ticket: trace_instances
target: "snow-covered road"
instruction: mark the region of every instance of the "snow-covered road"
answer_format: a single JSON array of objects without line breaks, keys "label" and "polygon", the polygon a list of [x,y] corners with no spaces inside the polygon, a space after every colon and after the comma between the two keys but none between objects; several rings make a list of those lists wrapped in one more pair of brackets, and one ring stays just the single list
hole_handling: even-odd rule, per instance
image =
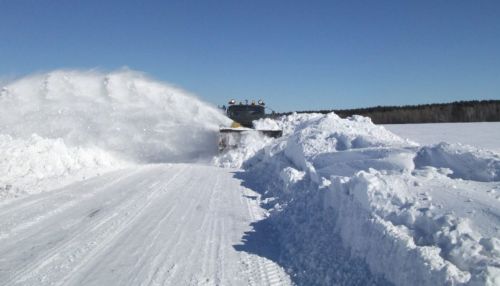
[{"label": "snow-covered road", "polygon": [[71,185],[59,190],[26,197],[0,206],[0,280],[2,285],[261,285],[290,284],[290,280],[282,268],[266,258],[244,251],[246,242],[242,240],[246,232],[252,231],[250,224],[263,218],[265,214],[259,206],[259,194],[242,186],[240,181],[234,178],[234,170],[190,164],[162,164],[137,167],[115,172]]},{"label": "snow-covered road", "polygon": [[[250,132],[241,138],[239,148],[217,153],[217,129],[231,123],[218,109],[175,87],[152,80],[140,73],[124,70],[109,73],[59,70],[25,77],[0,88],[0,285],[288,285],[473,285],[500,286],[500,163],[498,123],[437,124],[386,126],[396,134],[360,115],[342,119],[336,114],[293,114],[274,119],[268,118],[253,122],[256,128],[282,130],[283,136],[275,140]],[[180,164],[203,162],[213,165]]]}]

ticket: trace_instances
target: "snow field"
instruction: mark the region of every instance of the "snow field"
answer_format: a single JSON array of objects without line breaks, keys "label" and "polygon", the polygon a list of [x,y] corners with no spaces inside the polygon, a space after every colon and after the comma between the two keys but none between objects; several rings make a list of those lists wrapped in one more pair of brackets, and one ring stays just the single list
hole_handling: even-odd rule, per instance
[{"label": "snow field", "polygon": [[441,142],[454,143],[459,143],[474,146],[483,149],[488,149],[500,153],[500,122],[472,122],[470,123],[443,123],[421,124],[392,124],[384,125],[385,128],[403,138],[408,138],[423,145],[430,145],[437,144]]},{"label": "snow field", "polygon": [[[298,284],[348,284],[363,285],[367,283],[383,285],[389,282],[398,285],[498,285],[500,281],[500,229],[500,182],[500,158],[494,153],[459,144],[442,144],[420,147],[415,143],[400,138],[382,127],[372,124],[369,119],[361,117],[342,119],[333,113],[327,115],[311,114],[291,115],[275,123],[283,128],[285,136],[267,145],[252,156],[243,148],[244,156],[231,156],[240,160],[245,157],[243,165],[249,181],[260,181],[256,186],[267,199],[267,205],[272,211],[270,218],[278,231],[283,252],[281,263],[288,269],[292,269]],[[346,260],[352,267],[346,268]]]}]

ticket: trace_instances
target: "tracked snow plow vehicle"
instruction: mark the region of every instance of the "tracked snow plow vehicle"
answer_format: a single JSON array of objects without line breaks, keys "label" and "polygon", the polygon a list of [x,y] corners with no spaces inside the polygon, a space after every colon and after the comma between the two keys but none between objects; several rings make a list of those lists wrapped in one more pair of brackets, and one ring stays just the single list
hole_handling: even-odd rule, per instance
[{"label": "tracked snow plow vehicle", "polygon": [[272,114],[266,114],[265,109],[265,104],[261,99],[257,103],[253,100],[250,104],[246,99],[245,103],[241,102],[238,103],[234,100],[230,100],[227,108],[223,107],[228,117],[233,120],[231,127],[223,127],[219,129],[219,151],[222,151],[238,147],[241,143],[243,137],[250,132],[256,132],[265,136],[270,137],[277,138],[282,136],[282,130],[260,129],[254,129],[252,122],[257,119],[274,117]]}]

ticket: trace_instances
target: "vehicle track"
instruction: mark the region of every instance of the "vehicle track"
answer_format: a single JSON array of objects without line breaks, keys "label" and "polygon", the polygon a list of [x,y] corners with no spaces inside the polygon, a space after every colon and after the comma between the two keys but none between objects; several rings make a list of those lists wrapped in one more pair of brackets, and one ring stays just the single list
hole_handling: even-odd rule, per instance
[{"label": "vehicle track", "polygon": [[241,186],[241,182],[234,177],[230,170],[191,164],[166,164],[145,166],[107,175],[51,192],[7,204],[0,214],[0,285],[290,285],[290,280],[282,268],[269,259],[243,251],[237,251],[234,246],[240,244],[245,232],[251,230],[250,224],[265,217],[256,200],[256,193]]},{"label": "vehicle track", "polygon": [[[86,219],[85,224],[80,224],[82,228],[73,227],[74,231],[79,232],[80,234],[69,236],[67,240],[62,239],[60,243],[54,247],[48,249],[39,256],[43,263],[39,263],[35,260],[24,266],[12,276],[12,280],[18,283],[23,283],[29,279],[35,281],[53,275],[58,275],[59,271],[46,271],[45,269],[57,264],[57,270],[71,269],[75,267],[74,263],[77,257],[82,257],[82,259],[89,259],[88,254],[92,254],[95,248],[99,249],[105,247],[109,240],[113,239],[118,233],[145,210],[147,206],[146,204],[141,205],[141,200],[153,194],[142,192],[130,198],[124,197],[117,201],[116,207],[112,209],[109,216],[103,216],[100,220],[94,221]],[[146,183],[142,181],[138,186],[142,186]],[[32,235],[28,238],[38,238]],[[22,244],[27,242],[21,240]],[[57,221],[62,220],[61,216]]]}]

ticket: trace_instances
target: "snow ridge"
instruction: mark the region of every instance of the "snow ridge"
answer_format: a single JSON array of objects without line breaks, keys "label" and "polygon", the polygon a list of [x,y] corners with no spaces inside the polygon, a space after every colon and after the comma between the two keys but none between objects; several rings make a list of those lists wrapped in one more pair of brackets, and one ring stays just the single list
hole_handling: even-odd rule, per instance
[{"label": "snow ridge", "polygon": [[[382,127],[372,124],[368,118],[358,117],[343,119],[332,113],[327,115],[313,114],[290,115],[277,122],[284,130],[285,136],[265,146],[243,163],[247,181],[260,181],[255,188],[262,192],[272,213],[270,218],[279,235],[282,248],[281,262],[285,268],[292,269],[297,284],[383,285],[390,283],[397,285],[498,285],[500,277],[500,246],[498,225],[500,216],[499,197],[491,199],[490,188],[500,188],[497,175],[500,170],[499,158],[492,154],[466,146],[445,144],[420,147],[414,143],[403,140]],[[469,195],[465,202],[461,201],[463,194]],[[464,214],[462,209],[473,210]],[[482,215],[483,210],[491,215]],[[345,264],[352,265],[346,270]],[[479,188],[471,190],[472,185]]]},{"label": "snow ridge", "polygon": [[58,188],[67,184],[95,176],[130,165],[128,162],[121,160],[98,148],[84,147],[68,147],[62,139],[49,139],[34,135],[26,140],[0,134],[0,202],[27,194],[32,194]]},{"label": "snow ridge", "polygon": [[500,181],[500,155],[490,151],[482,150],[469,146],[458,144],[453,145],[443,142],[433,146],[425,146],[419,151],[415,160],[417,166],[432,166],[452,169],[453,173],[449,176],[456,178],[461,178],[466,180],[485,181]]}]

